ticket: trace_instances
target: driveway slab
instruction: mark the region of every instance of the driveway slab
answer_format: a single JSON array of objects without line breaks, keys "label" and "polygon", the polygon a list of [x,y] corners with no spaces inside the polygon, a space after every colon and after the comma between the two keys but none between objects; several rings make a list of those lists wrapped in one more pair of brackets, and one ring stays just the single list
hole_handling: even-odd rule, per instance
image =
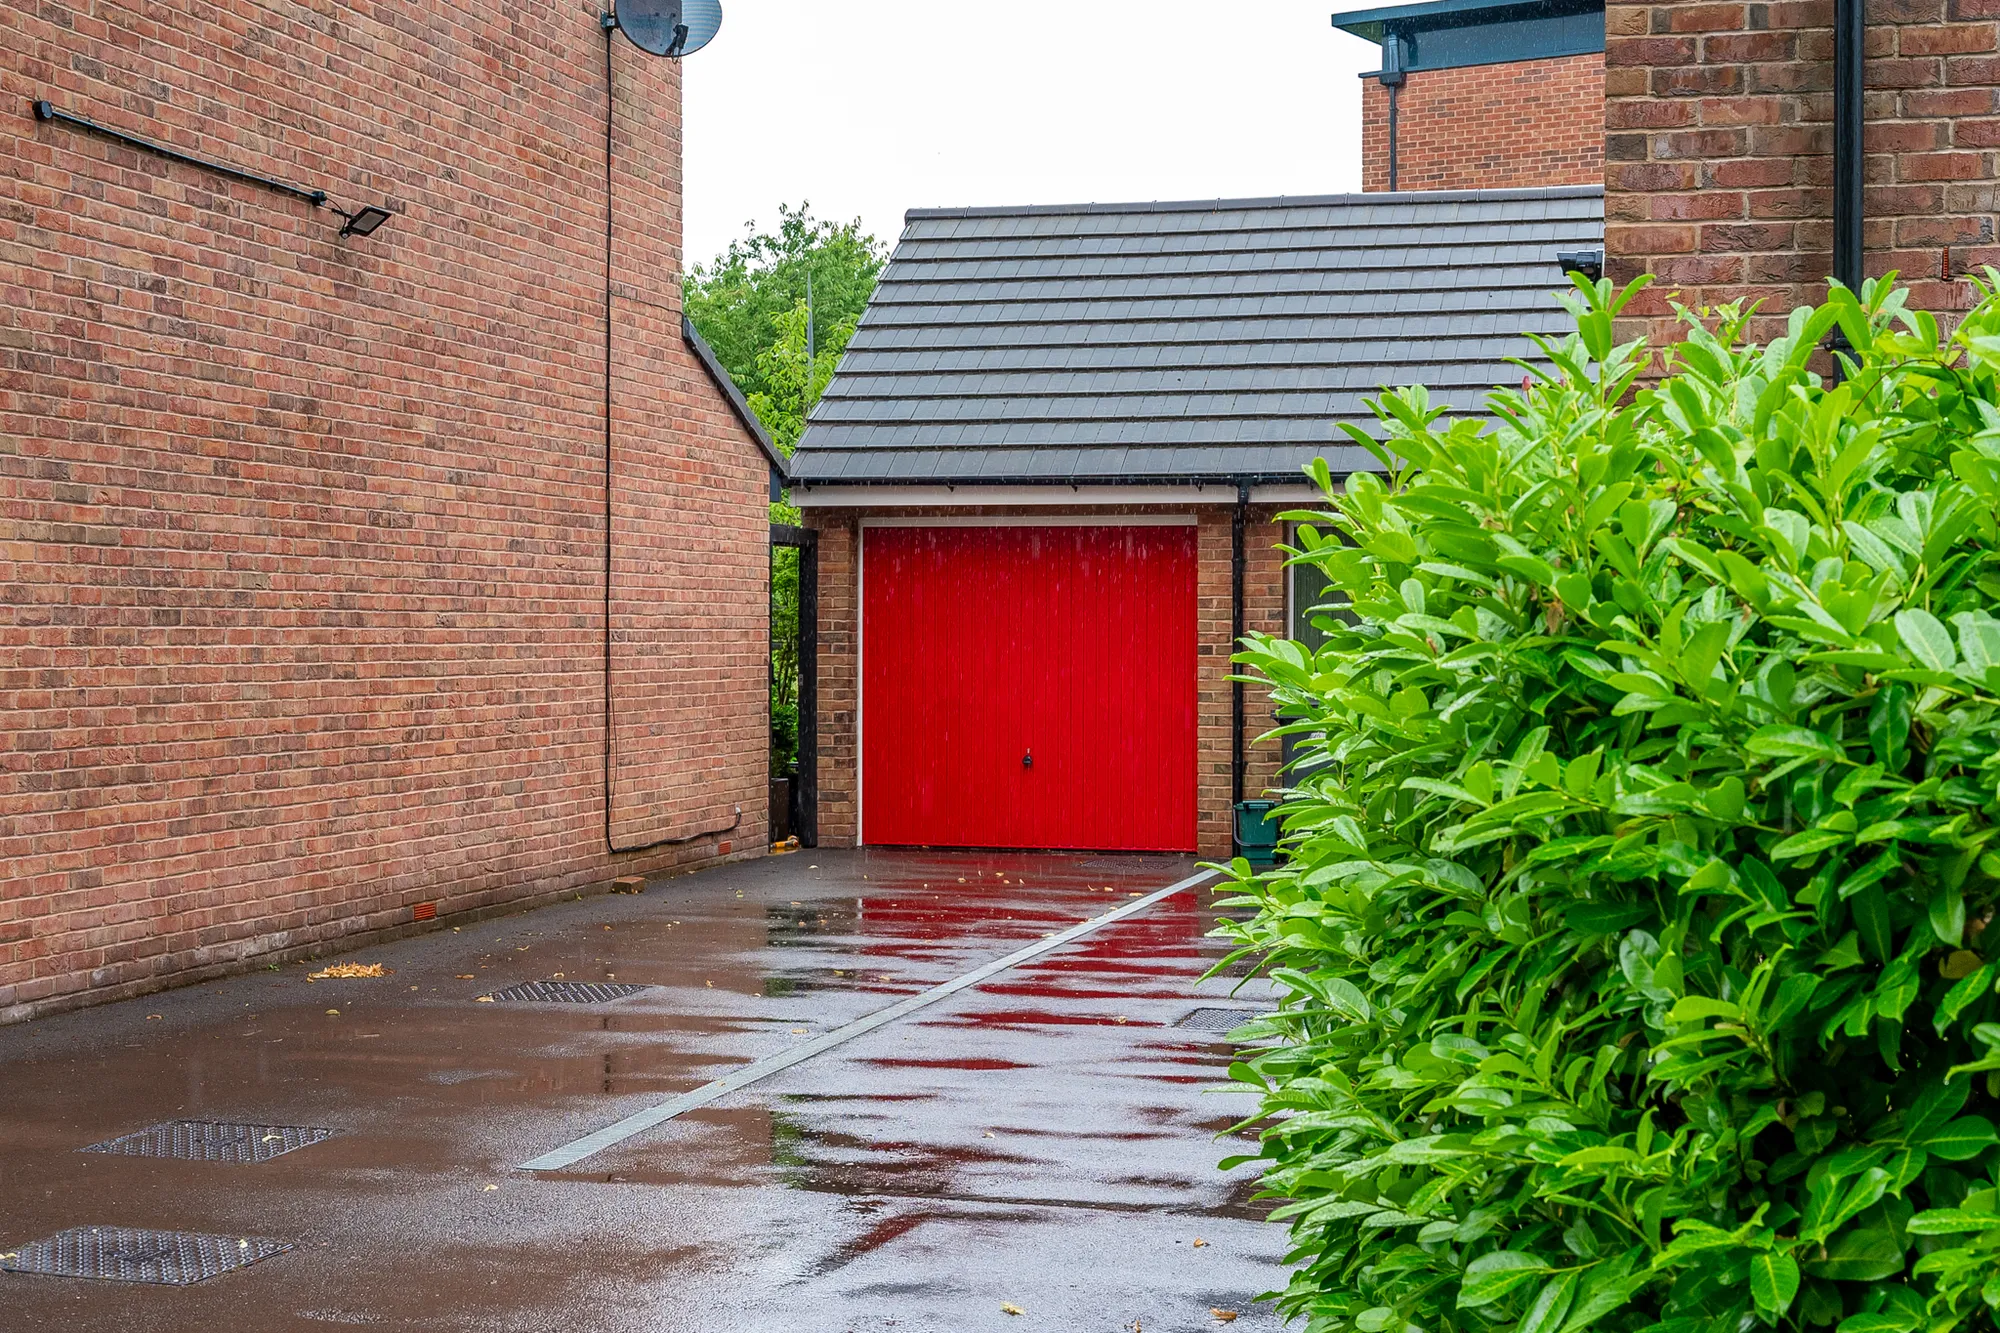
[{"label": "driveway slab", "polygon": [[556,1172],[523,1172],[518,1165],[754,1061],[776,1055],[1185,877],[1193,867],[1176,858],[806,852],[655,883],[643,897],[593,898],[371,949],[336,961],[383,965],[381,977],[307,981],[327,960],[0,1030],[0,1259],[81,1227],[180,1233],[294,1247],[186,1287],[0,1272],[0,1329],[158,1330],[325,1329],[670,1331],[1275,1329],[1278,1321],[1253,1296],[1282,1282],[1283,1231],[1262,1221],[1250,1178],[1215,1169],[1239,1144],[1216,1140],[1252,1103],[1220,1085],[1231,1053],[1214,1032],[1180,1024],[1200,1008],[1257,1008],[1263,995],[1199,978],[1219,956],[1206,889],[1191,889]]}]

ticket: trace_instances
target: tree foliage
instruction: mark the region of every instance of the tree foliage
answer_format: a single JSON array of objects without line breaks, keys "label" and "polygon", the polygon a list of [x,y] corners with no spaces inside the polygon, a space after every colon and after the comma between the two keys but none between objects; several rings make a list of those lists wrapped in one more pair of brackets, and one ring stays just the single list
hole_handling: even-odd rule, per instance
[{"label": "tree foliage", "polygon": [[[754,223],[713,262],[695,267],[685,276],[684,297],[687,313],[786,455],[800,434],[808,401],[816,402],[869,301],[886,258],[885,248],[856,221],[840,224],[814,218],[808,203],[795,208],[782,206],[776,232],[759,232]],[[817,358],[808,376],[805,360],[808,274],[811,280]]]},{"label": "tree foliage", "polygon": [[[838,224],[813,218],[809,203],[795,209],[781,205],[776,232],[758,232],[754,223],[711,264],[695,266],[684,279],[684,302],[688,314],[783,455],[789,458],[802,434],[807,415],[831,379],[872,293],[886,258],[885,248],[856,221]],[[798,662],[799,568],[796,548],[773,549],[771,616],[771,771],[779,776],[795,772],[798,754]],[[797,524],[801,515],[787,502],[772,505],[772,522]]]},{"label": "tree foliage", "polygon": [[[1319,566],[1351,605],[1319,618],[1324,648],[1253,636],[1238,659],[1267,680],[1304,753],[1283,809],[1290,860],[1270,873],[1235,865],[1238,955],[1261,957],[1284,1000],[1233,1074],[1263,1093],[1263,1178],[1294,1229],[1296,1274],[1281,1303],[1316,1330],[1721,1333],[1837,1326],[1841,1333],[1992,1330],[2000,1303],[2000,1008],[1993,914],[2000,874],[2000,303],[1988,297],[1949,338],[1884,282],[1793,314],[1784,338],[1746,347],[1735,308],[1664,356],[1664,379],[1634,393],[1652,353],[1613,341],[1613,319],[1632,292],[1577,280],[1574,336],[1549,344],[1529,388],[1495,396],[1493,424],[1444,417],[1418,388],[1383,398],[1387,477],[1356,476],[1302,520],[1293,558]],[[1844,384],[1823,383],[1809,359],[1836,327],[1855,348]]]}]

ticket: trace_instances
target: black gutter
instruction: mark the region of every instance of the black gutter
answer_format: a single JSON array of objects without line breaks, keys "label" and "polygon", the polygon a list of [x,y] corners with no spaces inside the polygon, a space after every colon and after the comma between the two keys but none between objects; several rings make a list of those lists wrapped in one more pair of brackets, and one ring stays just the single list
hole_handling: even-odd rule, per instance
[{"label": "black gutter", "polygon": [[[1858,294],[1864,277],[1865,76],[1866,0],[1834,0],[1834,127],[1833,278]],[[1842,376],[1841,355],[1852,350],[1844,332],[1836,327],[1827,344],[1832,354],[1832,380],[1837,384]]]},{"label": "black gutter", "polygon": [[1863,280],[1865,61],[1866,21],[1865,0],[1835,0],[1834,113],[1834,244],[1833,277],[1857,292]]},{"label": "black gutter", "polygon": [[[1232,634],[1225,665],[1235,674],[1233,666],[1229,661],[1245,632],[1246,534],[1251,489],[1247,482],[1239,482],[1232,526]],[[1240,679],[1231,682],[1232,696],[1232,799],[1230,811],[1232,851],[1240,850],[1237,839],[1237,809],[1245,798],[1245,687]]]},{"label": "black gutter", "polygon": [[1407,75],[1402,66],[1400,35],[1389,34],[1383,43],[1384,66],[1376,76],[1386,90],[1388,99],[1387,124],[1387,156],[1388,192],[1399,192],[1399,96],[1401,87],[1407,83]]}]

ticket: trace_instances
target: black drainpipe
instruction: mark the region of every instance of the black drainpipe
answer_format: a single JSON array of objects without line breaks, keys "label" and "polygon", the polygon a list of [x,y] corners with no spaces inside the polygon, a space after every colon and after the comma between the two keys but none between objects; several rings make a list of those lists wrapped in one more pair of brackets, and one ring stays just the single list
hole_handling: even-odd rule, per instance
[{"label": "black drainpipe", "polygon": [[[1232,577],[1232,631],[1229,656],[1233,654],[1245,630],[1246,536],[1250,490],[1248,483],[1239,482],[1233,518]],[[1236,847],[1237,823],[1237,807],[1245,798],[1245,698],[1243,682],[1232,681],[1232,800],[1230,814],[1232,849]]]},{"label": "black drainpipe", "polygon": [[1399,187],[1399,91],[1408,79],[1401,58],[1401,38],[1392,34],[1383,41],[1383,66],[1377,76],[1387,92],[1388,102],[1387,120],[1388,192],[1397,192]]},{"label": "black drainpipe", "polygon": [[[1866,16],[1864,0],[1834,0],[1834,232],[1833,277],[1858,294],[1864,276],[1865,64]],[[1841,374],[1837,354],[1850,349],[1844,334],[1836,328],[1829,345],[1835,353],[1834,376]]]}]

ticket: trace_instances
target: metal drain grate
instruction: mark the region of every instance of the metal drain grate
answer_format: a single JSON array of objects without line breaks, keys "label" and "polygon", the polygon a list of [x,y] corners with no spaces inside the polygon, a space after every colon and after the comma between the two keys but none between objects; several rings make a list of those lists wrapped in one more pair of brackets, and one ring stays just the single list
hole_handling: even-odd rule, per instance
[{"label": "metal drain grate", "polygon": [[1226,1034],[1247,1023],[1263,1017],[1259,1012],[1221,1008],[1203,1007],[1193,1010],[1177,1021],[1174,1026],[1193,1030]]},{"label": "metal drain grate", "polygon": [[291,1243],[278,1240],[106,1227],[80,1227],[0,1253],[0,1269],[17,1273],[186,1286],[244,1267],[295,1248]]},{"label": "metal drain grate", "polygon": [[525,983],[493,992],[491,998],[497,1002],[521,1002],[596,1005],[623,999],[651,988],[638,984],[543,981]]},{"label": "metal drain grate", "polygon": [[1085,860],[1080,863],[1083,868],[1091,870],[1141,872],[1159,869],[1165,857],[1157,856],[1150,857],[1138,855],[1114,856],[1097,857]]},{"label": "metal drain grate", "polygon": [[339,1131],[318,1127],[276,1126],[183,1120],[169,1122],[86,1147],[78,1151],[153,1158],[232,1163],[258,1163],[328,1140]]}]

